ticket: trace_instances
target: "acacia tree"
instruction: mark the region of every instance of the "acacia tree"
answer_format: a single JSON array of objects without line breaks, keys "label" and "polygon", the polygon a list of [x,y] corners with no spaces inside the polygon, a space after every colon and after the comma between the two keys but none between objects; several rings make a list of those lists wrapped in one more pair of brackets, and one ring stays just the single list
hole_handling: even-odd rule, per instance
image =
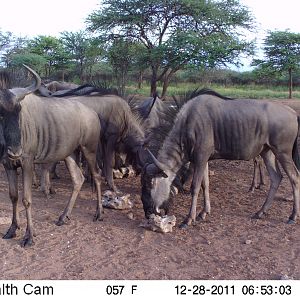
[{"label": "acacia tree", "polygon": [[40,35],[32,40],[28,43],[28,52],[42,56],[46,60],[45,69],[45,76],[49,78],[54,69],[56,70],[60,68],[64,65],[64,62],[68,57],[67,53],[64,51],[62,42],[58,38],[50,36],[44,36]]},{"label": "acacia tree", "polygon": [[289,78],[288,82],[289,90],[289,98],[292,99],[293,77],[293,72],[300,69],[300,33],[294,33],[287,31],[279,31],[269,32],[267,36],[264,41],[264,45],[263,50],[264,50],[265,58],[259,60],[257,59],[253,61],[252,65],[259,67],[259,70],[264,74],[277,74],[288,73]]},{"label": "acacia tree", "polygon": [[12,33],[10,32],[2,32],[0,29],[0,51],[4,50],[10,43],[13,37],[12,38]]},{"label": "acacia tree", "polygon": [[157,88],[157,82],[163,80],[163,96],[165,95],[170,80],[175,73],[189,63],[202,67],[213,67],[227,63],[238,64],[237,57],[242,52],[252,53],[252,44],[242,39],[242,30],[250,30],[253,26],[253,19],[248,9],[240,4],[238,0],[213,0],[209,1],[205,0],[104,0],[100,9],[89,15],[87,19],[88,30],[98,33],[100,37],[106,41],[121,37],[139,42],[144,46],[143,56],[152,71],[151,86],[151,94],[155,93]]},{"label": "acacia tree", "polygon": [[63,32],[61,35],[61,39],[63,43],[65,48],[70,54],[71,59],[76,63],[79,70],[79,78],[82,83],[84,79],[84,72],[88,67],[91,71],[91,66],[96,63],[103,54],[103,48],[99,47],[100,41],[97,39],[91,37],[84,31],[80,31],[78,32]]}]

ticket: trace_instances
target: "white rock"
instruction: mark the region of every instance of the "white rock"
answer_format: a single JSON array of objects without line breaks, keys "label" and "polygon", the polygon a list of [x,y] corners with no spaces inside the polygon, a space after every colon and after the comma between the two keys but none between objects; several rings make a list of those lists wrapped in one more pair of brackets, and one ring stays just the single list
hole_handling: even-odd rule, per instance
[{"label": "white rock", "polygon": [[104,192],[102,199],[103,206],[107,208],[120,209],[118,210],[130,209],[133,207],[133,203],[129,200],[130,194],[128,194],[121,196],[121,194],[113,192],[109,190],[108,190]]},{"label": "white rock", "polygon": [[176,225],[176,218],[174,215],[170,216],[163,216],[163,217],[153,214],[152,213],[149,217],[149,219],[144,221],[140,224],[140,226],[153,231],[156,232],[161,232],[163,233],[172,232],[173,227]]},{"label": "white rock", "polygon": [[117,179],[123,178],[124,175],[123,174],[120,170],[113,169],[113,177]]},{"label": "white rock", "polygon": [[11,218],[5,217],[0,217],[0,225],[10,224],[11,222]]}]

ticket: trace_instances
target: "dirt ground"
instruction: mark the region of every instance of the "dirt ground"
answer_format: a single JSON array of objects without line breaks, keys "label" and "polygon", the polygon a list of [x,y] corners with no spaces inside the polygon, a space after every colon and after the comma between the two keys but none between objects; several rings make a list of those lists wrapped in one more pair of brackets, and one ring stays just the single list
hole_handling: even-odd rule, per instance
[{"label": "dirt ground", "polygon": [[[262,279],[279,279],[285,276],[291,279],[300,279],[300,220],[294,225],[285,224],[292,210],[291,187],[285,175],[268,215],[262,221],[250,218],[261,206],[266,196],[266,189],[248,193],[252,177],[253,162],[225,161],[221,160],[210,162],[210,170],[214,172],[210,177],[210,189],[212,212],[205,222],[200,222],[186,230],[175,227],[172,233],[163,234],[145,230],[139,226],[144,217],[140,196],[140,177],[116,180],[117,186],[125,193],[130,193],[135,207],[129,211],[105,209],[104,222],[92,222],[96,201],[89,184],[85,183],[73,210],[71,224],[59,227],[54,224],[63,210],[71,193],[71,182],[64,165],[60,164],[58,171],[62,178],[53,182],[57,193],[48,201],[39,190],[33,188],[33,217],[36,234],[34,247],[24,249],[19,246],[26,227],[25,213],[21,202],[21,229],[17,237],[11,240],[0,239],[0,279],[160,279]],[[0,170],[0,234],[4,235],[9,226],[12,209],[8,194],[8,187],[5,173],[1,165]],[[191,199],[189,195],[177,195],[171,213],[176,216],[178,225],[188,212]],[[283,101],[296,109],[300,112],[300,101]],[[133,213],[133,220],[127,215]]]}]

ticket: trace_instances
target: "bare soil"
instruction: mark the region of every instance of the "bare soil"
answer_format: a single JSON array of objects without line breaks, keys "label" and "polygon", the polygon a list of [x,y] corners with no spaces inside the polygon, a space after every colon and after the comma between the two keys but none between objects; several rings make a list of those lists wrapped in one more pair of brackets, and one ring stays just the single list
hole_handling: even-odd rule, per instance
[{"label": "bare soil", "polygon": [[[104,222],[92,222],[96,204],[95,197],[89,184],[85,183],[73,210],[71,224],[59,227],[54,224],[63,210],[71,193],[71,180],[64,166],[60,164],[58,169],[61,179],[52,181],[57,193],[47,200],[38,189],[33,189],[33,217],[36,234],[34,247],[24,249],[20,247],[20,241],[25,231],[26,225],[25,212],[20,200],[21,216],[21,230],[16,238],[9,240],[0,239],[0,279],[178,279],[279,279],[284,276],[292,279],[300,279],[300,220],[294,225],[285,224],[292,210],[292,193],[290,184],[285,175],[268,215],[262,221],[250,218],[261,206],[266,196],[268,182],[264,190],[257,190],[253,193],[248,193],[252,177],[253,166],[252,162],[226,161],[210,161],[210,169],[213,173],[210,177],[210,188],[212,212],[205,222],[200,222],[186,230],[175,227],[173,232],[165,234],[149,231],[139,226],[144,217],[140,196],[140,177],[116,180],[117,186],[125,193],[130,193],[135,207],[129,211],[105,209]],[[4,235],[8,228],[12,211],[11,204],[8,195],[8,186],[4,168],[0,166],[0,234]],[[176,215],[178,225],[188,213],[191,197],[187,195],[177,195],[171,213]],[[282,101],[300,112],[300,100],[296,101]]]}]

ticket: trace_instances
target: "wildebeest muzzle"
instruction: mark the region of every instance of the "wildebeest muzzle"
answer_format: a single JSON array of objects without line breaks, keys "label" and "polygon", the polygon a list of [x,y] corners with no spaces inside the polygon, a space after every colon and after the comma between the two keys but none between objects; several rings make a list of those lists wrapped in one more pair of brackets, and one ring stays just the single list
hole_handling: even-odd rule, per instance
[{"label": "wildebeest muzzle", "polygon": [[7,150],[7,154],[9,159],[13,161],[20,159],[22,155],[22,148],[20,147],[8,147]]}]

